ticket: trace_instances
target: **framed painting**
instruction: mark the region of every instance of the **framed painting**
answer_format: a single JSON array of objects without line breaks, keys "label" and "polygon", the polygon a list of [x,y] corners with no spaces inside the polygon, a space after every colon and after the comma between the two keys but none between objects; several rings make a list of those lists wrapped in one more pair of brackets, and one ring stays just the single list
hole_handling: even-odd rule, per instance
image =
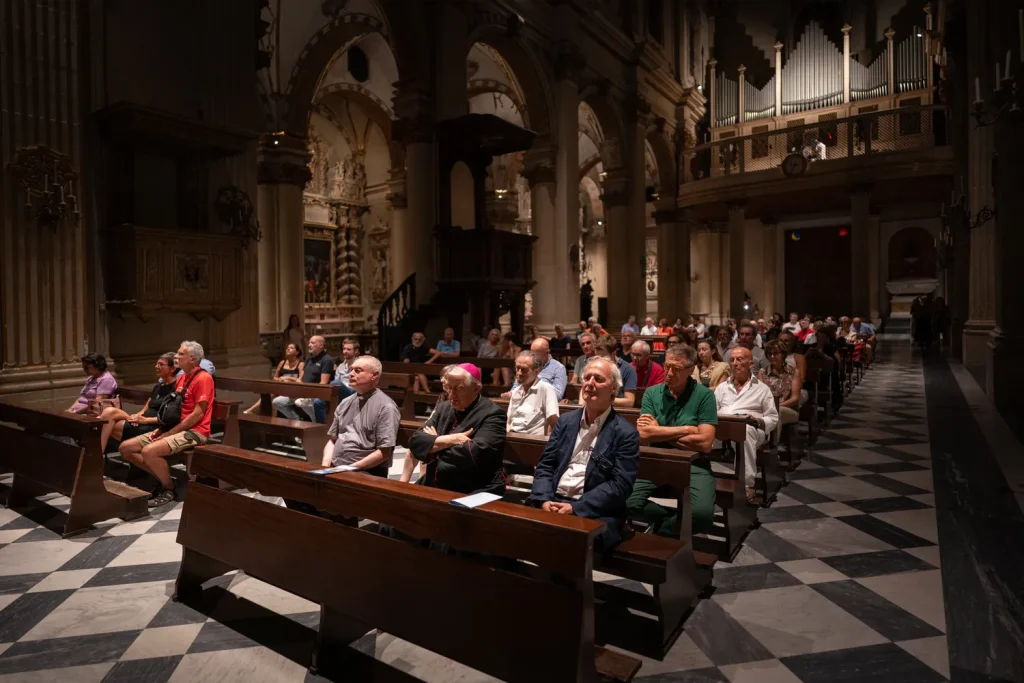
[{"label": "framed painting", "polygon": [[314,307],[329,307],[335,305],[335,254],[334,237],[332,231],[324,231],[324,234],[306,232],[304,239],[304,263],[303,294],[305,306]]}]

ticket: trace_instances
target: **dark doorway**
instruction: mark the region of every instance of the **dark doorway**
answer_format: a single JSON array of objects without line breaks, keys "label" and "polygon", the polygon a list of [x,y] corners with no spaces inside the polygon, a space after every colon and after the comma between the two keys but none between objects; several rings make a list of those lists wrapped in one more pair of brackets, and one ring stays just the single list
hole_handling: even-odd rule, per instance
[{"label": "dark doorway", "polygon": [[851,227],[822,227],[785,232],[785,312],[794,311],[816,317],[850,315],[852,306]]}]

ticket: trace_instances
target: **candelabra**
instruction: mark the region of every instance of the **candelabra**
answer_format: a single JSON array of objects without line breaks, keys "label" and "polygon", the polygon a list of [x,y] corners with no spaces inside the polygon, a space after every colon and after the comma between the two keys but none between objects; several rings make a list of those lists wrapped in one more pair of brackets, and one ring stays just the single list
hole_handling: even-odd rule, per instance
[{"label": "candelabra", "polygon": [[1018,11],[1018,23],[1021,61],[1015,74],[1011,75],[1011,50],[1006,51],[1005,70],[1001,73],[999,61],[995,65],[995,87],[990,101],[982,100],[980,78],[975,76],[975,100],[973,106],[973,114],[979,128],[993,125],[1007,115],[1010,122],[1016,126],[1023,120],[1024,104],[1024,84],[1022,80],[1024,68],[1024,9]]},{"label": "candelabra", "polygon": [[74,192],[74,182],[78,176],[69,157],[46,146],[39,145],[19,148],[9,166],[26,191],[25,213],[38,224],[54,228],[62,221],[70,217],[76,222],[80,216],[77,197]]}]

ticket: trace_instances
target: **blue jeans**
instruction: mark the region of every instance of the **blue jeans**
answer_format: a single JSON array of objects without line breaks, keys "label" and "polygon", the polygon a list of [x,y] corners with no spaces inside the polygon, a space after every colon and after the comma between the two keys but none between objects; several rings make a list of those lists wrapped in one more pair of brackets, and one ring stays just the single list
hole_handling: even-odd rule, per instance
[{"label": "blue jeans", "polygon": [[[327,419],[327,403],[320,399],[314,399],[313,404],[315,415],[315,421],[319,423],[326,423]],[[338,399],[340,401],[356,392],[338,380],[331,380],[330,385],[338,388]]]}]

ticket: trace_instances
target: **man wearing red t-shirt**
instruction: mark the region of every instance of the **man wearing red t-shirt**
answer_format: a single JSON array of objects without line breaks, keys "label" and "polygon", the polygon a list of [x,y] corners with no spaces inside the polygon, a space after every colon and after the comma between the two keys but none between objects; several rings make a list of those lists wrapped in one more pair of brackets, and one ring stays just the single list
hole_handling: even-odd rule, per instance
[{"label": "man wearing red t-shirt", "polygon": [[184,341],[175,355],[175,362],[182,372],[176,379],[176,392],[183,394],[180,423],[170,428],[162,424],[158,429],[122,443],[119,452],[125,460],[152,474],[160,482],[148,502],[149,507],[157,507],[174,501],[174,483],[165,457],[191,449],[209,439],[215,391],[213,377],[199,366],[204,357],[203,347],[195,341]]},{"label": "man wearing red t-shirt", "polygon": [[660,364],[650,359],[651,350],[649,345],[641,339],[632,344],[630,351],[632,360],[632,364],[637,374],[637,387],[648,387],[663,383],[665,379],[664,370]]}]

